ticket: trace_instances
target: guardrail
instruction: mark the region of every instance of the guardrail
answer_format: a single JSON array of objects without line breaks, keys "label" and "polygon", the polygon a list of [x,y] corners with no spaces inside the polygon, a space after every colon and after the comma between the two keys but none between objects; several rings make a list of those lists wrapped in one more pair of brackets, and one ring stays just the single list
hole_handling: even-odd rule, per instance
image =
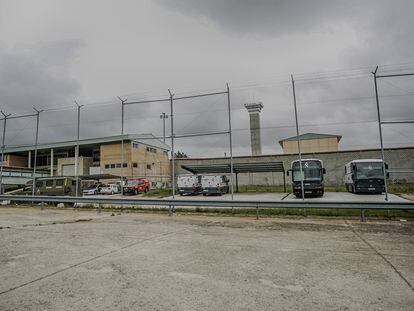
[{"label": "guardrail", "polygon": [[60,196],[30,196],[8,195],[0,195],[0,201],[23,202],[41,203],[42,207],[46,203],[66,203],[75,204],[79,203],[92,204],[98,204],[100,209],[100,205],[104,204],[111,205],[153,206],[163,206],[168,207],[170,215],[173,207],[225,207],[233,209],[236,208],[255,208],[257,219],[259,208],[298,209],[356,209],[361,210],[361,220],[364,221],[364,210],[370,209],[389,210],[414,210],[414,202],[366,202],[360,201],[356,202],[332,201],[305,201],[301,200],[295,201],[260,201],[238,200],[193,200],[171,199],[156,199],[104,198],[82,197]]}]

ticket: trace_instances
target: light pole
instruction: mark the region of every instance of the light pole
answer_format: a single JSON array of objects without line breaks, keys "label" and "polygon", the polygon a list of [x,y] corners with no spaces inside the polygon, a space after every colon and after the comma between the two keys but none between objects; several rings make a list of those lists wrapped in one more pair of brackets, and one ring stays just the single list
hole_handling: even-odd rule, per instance
[{"label": "light pole", "polygon": [[1,113],[4,117],[3,131],[2,142],[2,153],[0,167],[0,193],[2,194],[4,193],[3,188],[3,172],[4,160],[5,142],[6,129],[7,119],[11,114],[7,114],[2,111],[0,111]]},{"label": "light pole", "polygon": [[165,136],[166,138],[165,129],[165,121],[166,123],[165,119],[168,119],[168,115],[164,114],[166,113],[164,111],[160,116],[161,119],[163,119],[163,142],[165,145]]}]

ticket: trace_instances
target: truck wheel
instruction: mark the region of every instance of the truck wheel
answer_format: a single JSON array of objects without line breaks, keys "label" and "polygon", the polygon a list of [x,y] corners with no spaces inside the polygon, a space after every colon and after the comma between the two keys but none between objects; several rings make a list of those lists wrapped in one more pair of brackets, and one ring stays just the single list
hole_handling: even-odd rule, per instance
[{"label": "truck wheel", "polygon": [[137,195],[138,193],[139,192],[135,189],[134,191],[134,195]]},{"label": "truck wheel", "polygon": [[144,192],[146,193],[150,190],[148,188],[145,188]]}]

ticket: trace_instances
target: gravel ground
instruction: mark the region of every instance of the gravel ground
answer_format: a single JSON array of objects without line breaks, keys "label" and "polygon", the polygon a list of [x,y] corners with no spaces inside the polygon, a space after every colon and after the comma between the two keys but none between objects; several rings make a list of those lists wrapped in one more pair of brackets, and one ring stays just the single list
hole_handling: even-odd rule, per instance
[{"label": "gravel ground", "polygon": [[265,218],[257,221],[250,218],[189,216],[179,215],[174,216],[131,213],[112,216],[108,213],[97,214],[89,211],[58,210],[0,207],[0,310],[277,310],[411,310],[414,303],[414,222],[371,221],[363,224],[355,220],[312,218]]}]

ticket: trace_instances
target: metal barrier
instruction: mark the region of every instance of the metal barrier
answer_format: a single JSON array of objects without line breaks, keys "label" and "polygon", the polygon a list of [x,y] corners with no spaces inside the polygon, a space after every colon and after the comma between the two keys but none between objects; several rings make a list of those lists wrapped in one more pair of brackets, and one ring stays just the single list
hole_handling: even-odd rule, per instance
[{"label": "metal barrier", "polygon": [[216,207],[239,208],[252,208],[256,209],[256,218],[258,219],[260,208],[295,209],[352,209],[361,211],[361,221],[365,220],[364,211],[369,209],[388,210],[414,210],[414,202],[354,202],[332,201],[265,201],[231,200],[191,200],[169,199],[157,199],[103,198],[84,197],[56,196],[28,196],[0,195],[0,201],[41,203],[42,207],[46,203],[69,203],[74,204],[78,203],[93,204],[97,204],[99,212],[102,204],[114,205],[153,206],[163,206],[168,208],[170,216],[173,208],[180,207]]}]

